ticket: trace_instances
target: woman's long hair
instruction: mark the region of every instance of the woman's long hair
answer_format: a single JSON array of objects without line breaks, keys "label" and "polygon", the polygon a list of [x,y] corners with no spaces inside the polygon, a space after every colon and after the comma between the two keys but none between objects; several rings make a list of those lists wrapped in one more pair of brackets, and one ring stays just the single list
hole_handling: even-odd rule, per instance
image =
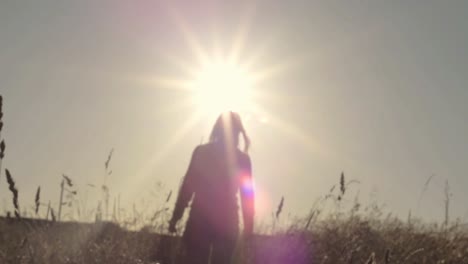
[{"label": "woman's long hair", "polygon": [[250,145],[250,140],[246,132],[239,114],[235,112],[230,111],[222,114],[217,118],[210,135],[210,142],[219,142],[228,145],[233,145],[239,148],[239,135],[242,134],[244,143],[244,152],[247,153],[249,149]]}]

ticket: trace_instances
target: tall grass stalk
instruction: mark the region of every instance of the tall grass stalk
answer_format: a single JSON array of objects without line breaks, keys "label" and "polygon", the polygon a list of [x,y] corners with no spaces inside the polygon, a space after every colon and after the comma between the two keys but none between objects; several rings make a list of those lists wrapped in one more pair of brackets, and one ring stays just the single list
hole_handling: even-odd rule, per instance
[{"label": "tall grass stalk", "polygon": [[424,195],[428,189],[430,183],[435,176],[433,173],[429,178],[428,176],[428,178],[423,186],[423,188],[420,194],[417,205],[417,209],[419,209],[422,199]]},{"label": "tall grass stalk", "polygon": [[64,192],[67,191],[69,195],[76,195],[76,191],[72,191],[66,188],[68,187],[69,188],[73,187],[73,183],[71,179],[71,178],[64,174],[62,174],[62,180],[60,186],[61,189],[60,194],[59,202],[58,215],[58,221],[60,221],[61,220],[62,210],[63,205],[67,203],[65,202],[64,201]]},{"label": "tall grass stalk", "polygon": [[65,179],[62,179],[60,186],[61,189],[60,194],[59,200],[58,215],[58,221],[62,220],[61,219],[61,216],[63,201],[64,187],[65,183]]},{"label": "tall grass stalk", "polygon": [[20,213],[20,211],[18,199],[18,194],[19,194],[14,181],[8,169],[5,170],[6,175],[6,179],[9,186],[9,190],[10,190],[13,196],[13,200],[12,198],[14,209],[15,209],[14,213],[16,217],[17,218],[21,218]]},{"label": "tall grass stalk", "polygon": [[[2,168],[2,162],[4,158],[5,154],[6,145],[4,141],[5,140],[1,140],[0,144],[0,172]],[[1,134],[1,129],[0,132]],[[1,120],[0,122],[1,124]],[[1,139],[1,136],[0,138]]]},{"label": "tall grass stalk", "polygon": [[449,214],[450,198],[451,196],[449,184],[448,179],[447,181],[446,179],[444,192],[445,196],[445,219],[444,224],[446,228],[448,228],[449,222]]},{"label": "tall grass stalk", "polygon": [[53,208],[52,207],[50,208],[51,218],[52,222],[56,222],[56,218]]},{"label": "tall grass stalk", "polygon": [[113,147],[109,153],[107,158],[104,164],[105,170],[104,178],[104,182],[101,189],[102,189],[104,201],[105,211],[104,219],[109,221],[109,204],[110,192],[109,188],[107,184],[107,178],[112,174],[112,170],[110,170],[110,162],[111,162],[114,151]]},{"label": "tall grass stalk", "polygon": [[3,115],[3,98],[1,94],[0,97],[0,141],[1,139],[0,146],[0,173],[1,175],[2,167],[2,162],[5,155],[5,150],[6,146],[4,141],[1,136],[3,127],[3,119],[2,121]]},{"label": "tall grass stalk", "polygon": [[49,214],[51,210],[51,204],[50,199],[47,206],[46,216],[46,220],[50,219],[49,218]]}]

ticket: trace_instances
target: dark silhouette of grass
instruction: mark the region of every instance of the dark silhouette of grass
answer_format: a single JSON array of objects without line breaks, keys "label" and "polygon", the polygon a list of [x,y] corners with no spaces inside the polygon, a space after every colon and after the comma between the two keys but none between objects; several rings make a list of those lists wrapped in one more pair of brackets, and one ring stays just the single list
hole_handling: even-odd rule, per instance
[{"label": "dark silhouette of grass", "polygon": [[[355,217],[339,220],[331,218],[324,221],[316,222],[310,231],[299,229],[299,225],[290,227],[289,230],[272,235],[255,235],[251,241],[240,243],[235,256],[237,263],[253,264],[296,263],[302,264],[313,263],[468,263],[468,237],[462,227],[455,225],[446,230],[440,226],[409,225],[395,218],[379,220]],[[23,219],[21,220],[0,218],[0,263],[156,263],[157,259],[161,264],[172,263],[182,254],[179,237],[153,233],[146,231],[129,231],[121,228],[116,224],[103,222],[90,224],[71,222],[53,222],[42,220]]]}]

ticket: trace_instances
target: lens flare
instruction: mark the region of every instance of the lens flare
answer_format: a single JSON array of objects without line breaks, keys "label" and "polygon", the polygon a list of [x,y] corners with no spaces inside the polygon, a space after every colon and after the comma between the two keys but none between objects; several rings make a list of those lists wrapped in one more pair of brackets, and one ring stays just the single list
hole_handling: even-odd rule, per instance
[{"label": "lens flare", "polygon": [[253,181],[251,177],[247,175],[243,175],[241,178],[241,188],[243,193],[249,195],[249,196],[253,196],[255,191],[255,186]]}]

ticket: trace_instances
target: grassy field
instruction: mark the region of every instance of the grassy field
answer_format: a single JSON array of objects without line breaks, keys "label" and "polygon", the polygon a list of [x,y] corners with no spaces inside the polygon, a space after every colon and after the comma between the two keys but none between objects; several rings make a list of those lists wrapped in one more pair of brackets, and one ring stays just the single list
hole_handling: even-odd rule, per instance
[{"label": "grassy field", "polygon": [[[331,218],[326,221],[315,222],[307,229],[300,227],[301,223],[277,234],[271,235],[257,235],[248,242],[240,240],[236,256],[236,263],[271,263],[296,263],[300,264],[313,263],[453,263],[468,264],[468,236],[461,225],[454,225],[449,228],[434,225],[412,224],[393,219],[374,220],[350,216],[340,220]],[[66,222],[62,223],[24,219],[23,220],[0,218],[0,263],[153,263],[175,263],[182,254],[179,238],[175,236],[161,235],[144,230],[138,231],[129,231],[111,223],[86,223]]]},{"label": "grassy field", "polygon": [[[318,263],[322,264],[357,263],[373,264],[378,263],[441,263],[468,264],[468,237],[467,226],[457,222],[449,222],[449,211],[450,193],[447,182],[446,187],[445,222],[441,225],[429,225],[409,217],[406,222],[390,215],[384,216],[377,206],[371,206],[364,210],[360,210],[360,204],[356,201],[347,210],[342,204],[349,185],[355,181],[347,181],[342,173],[339,183],[331,188],[328,194],[320,198],[307,218],[294,220],[287,226],[279,224],[284,199],[281,200],[270,228],[260,229],[260,233],[248,239],[240,238],[234,259],[235,264],[299,264]],[[90,211],[80,207],[73,208],[71,203],[78,200],[73,180],[64,174],[61,180],[59,206],[55,207],[41,202],[40,187],[38,187],[34,202],[34,212],[21,211],[18,200],[19,193],[13,175],[5,168],[8,189],[12,196],[13,212],[8,212],[7,217],[0,217],[0,264],[18,264],[22,263],[41,264],[71,263],[78,264],[116,264],[149,263],[170,264],[179,263],[184,251],[179,237],[163,234],[167,227],[168,203],[172,193],[171,191],[160,208],[145,215],[136,213],[135,204],[133,210],[133,216],[127,219],[120,218],[120,196],[115,211],[116,199],[114,198],[114,212],[111,218],[109,212],[110,198],[108,186],[104,185],[100,188],[104,198],[98,202],[97,208]],[[78,212],[78,219],[96,219],[96,223],[61,222],[62,208],[67,204]],[[3,179],[2,161],[5,155],[6,145],[0,134],[0,173]],[[106,176],[111,174],[109,166],[113,151],[111,151],[105,162]],[[332,201],[334,208],[324,215],[324,206],[328,201]],[[0,95],[0,133],[2,129],[2,99]],[[26,218],[27,215],[39,216],[52,221]],[[46,215],[38,212],[42,205],[48,208]],[[104,222],[99,219],[114,219],[114,222]],[[423,193],[430,181],[430,177],[424,186]]]}]

